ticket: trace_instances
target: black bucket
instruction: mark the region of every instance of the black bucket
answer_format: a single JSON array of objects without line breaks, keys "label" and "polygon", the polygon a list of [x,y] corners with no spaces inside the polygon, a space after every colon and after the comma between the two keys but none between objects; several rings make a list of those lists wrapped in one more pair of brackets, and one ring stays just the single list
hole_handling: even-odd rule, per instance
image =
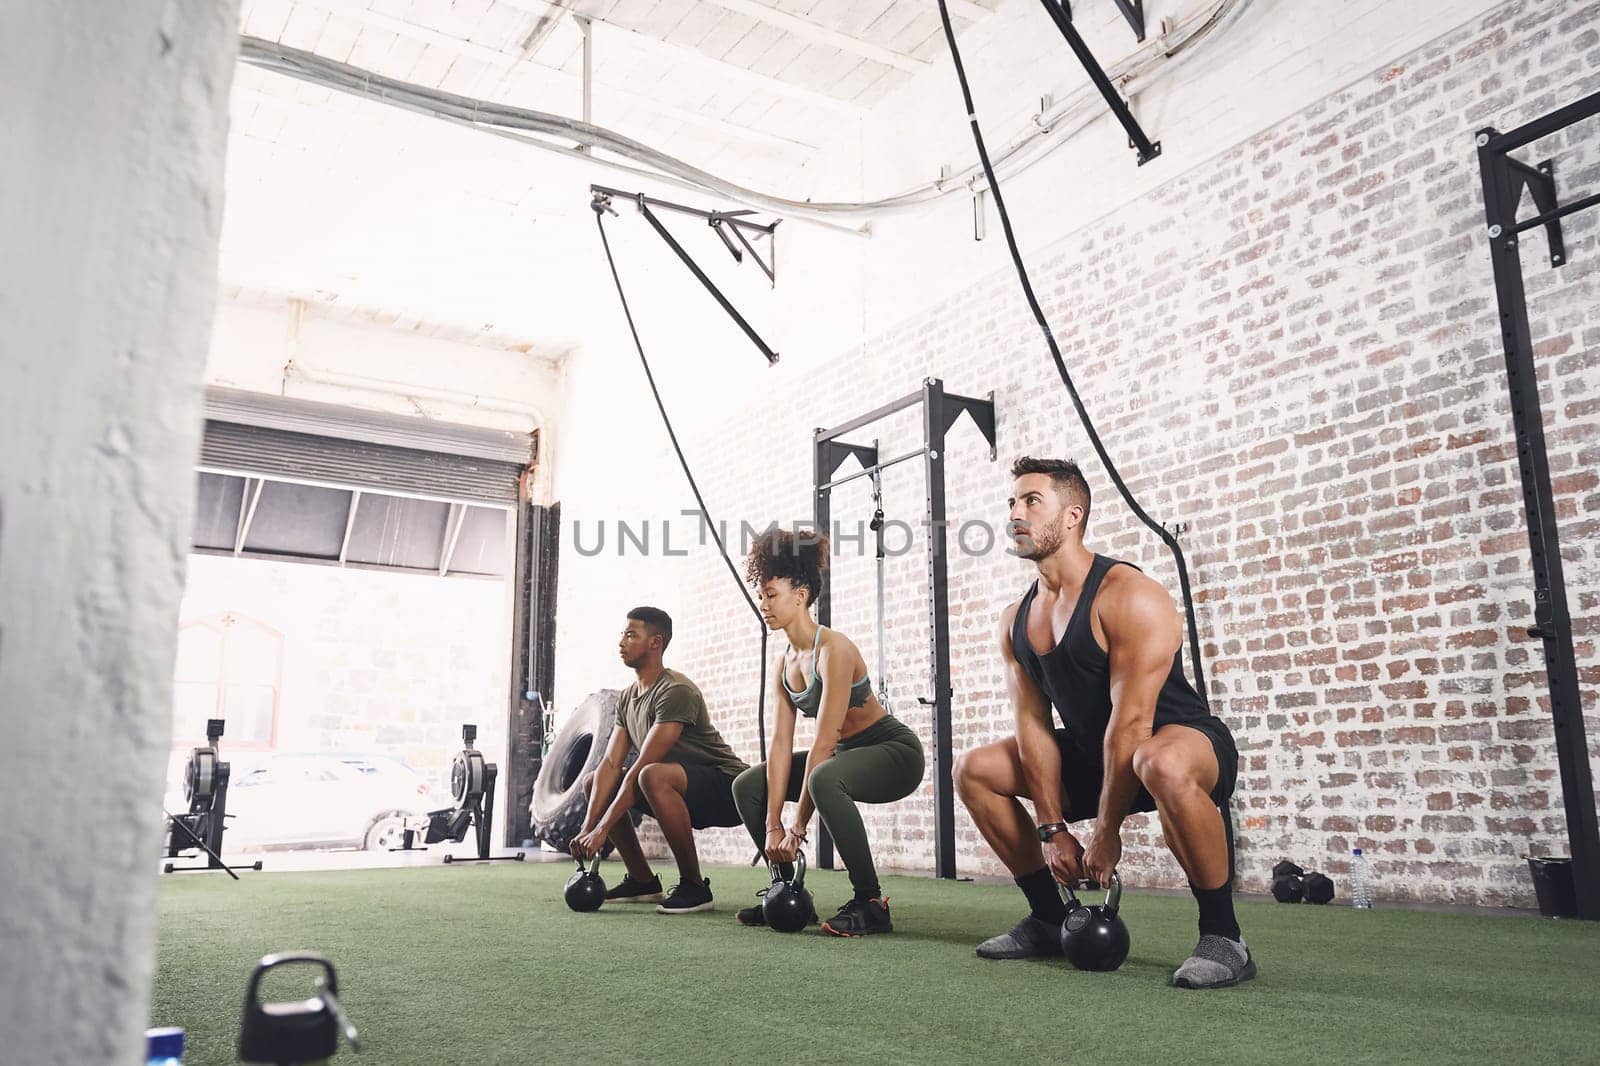
[{"label": "black bucket", "polygon": [[1541,857],[1528,857],[1528,863],[1541,916],[1549,918],[1576,917],[1577,905],[1572,862],[1571,858]]}]

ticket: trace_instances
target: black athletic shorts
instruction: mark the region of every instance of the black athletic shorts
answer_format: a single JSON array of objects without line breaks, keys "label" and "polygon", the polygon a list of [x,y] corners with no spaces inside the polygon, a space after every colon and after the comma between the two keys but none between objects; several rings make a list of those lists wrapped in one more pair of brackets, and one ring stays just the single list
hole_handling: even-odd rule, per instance
[{"label": "black athletic shorts", "polygon": [[[1061,758],[1061,775],[1068,802],[1064,820],[1070,823],[1097,817],[1104,780],[1103,751],[1086,751],[1063,728],[1053,731]],[[1235,743],[1225,729],[1212,728],[1203,718],[1192,725],[1185,723],[1169,723],[1159,728],[1194,728],[1210,739],[1219,767],[1218,779],[1210,797],[1220,806],[1228,800],[1235,788],[1238,768],[1238,755]],[[1156,811],[1154,798],[1142,783],[1130,806],[1130,814]]]},{"label": "black athletic shorts", "polygon": [[[735,778],[711,766],[700,763],[680,763],[687,777],[686,803],[694,829],[740,826],[743,822],[733,800],[732,785]],[[655,817],[643,792],[636,787],[636,798],[632,808],[648,816]]]}]

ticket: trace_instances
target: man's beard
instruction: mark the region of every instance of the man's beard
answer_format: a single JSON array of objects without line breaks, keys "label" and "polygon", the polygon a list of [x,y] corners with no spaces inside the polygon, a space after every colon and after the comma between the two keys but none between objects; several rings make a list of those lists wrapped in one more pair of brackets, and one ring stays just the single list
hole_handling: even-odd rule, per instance
[{"label": "man's beard", "polygon": [[624,666],[629,669],[638,669],[646,662],[647,656],[640,655],[632,659],[626,658],[623,659]]},{"label": "man's beard", "polygon": [[1019,550],[1018,556],[1025,560],[1038,562],[1054,554],[1064,542],[1063,515],[1048,525],[1031,529],[1024,537],[1029,546],[1026,550]]}]

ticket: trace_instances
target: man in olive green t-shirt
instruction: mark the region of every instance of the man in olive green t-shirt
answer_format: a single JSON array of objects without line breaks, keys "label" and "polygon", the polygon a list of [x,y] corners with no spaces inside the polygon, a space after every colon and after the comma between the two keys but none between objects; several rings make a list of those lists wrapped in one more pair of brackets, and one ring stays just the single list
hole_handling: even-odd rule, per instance
[{"label": "man in olive green t-shirt", "polygon": [[[636,672],[636,679],[619,697],[616,725],[600,765],[582,780],[589,804],[582,831],[568,847],[580,861],[599,854],[609,837],[628,870],[626,878],[606,893],[609,902],[658,903],[657,913],[677,915],[714,909],[709,880],[701,877],[693,836],[694,829],[741,825],[741,819],[732,797],[732,780],[747,768],[712,725],[701,692],[685,675],[664,667],[661,659],[673,633],[670,616],[655,607],[638,607],[628,613],[628,621],[618,644],[622,663]],[[656,818],[679,867],[680,882],[663,898],[661,881],[650,869],[628,814],[631,808]],[[629,751],[638,751],[637,761],[624,768]]]}]

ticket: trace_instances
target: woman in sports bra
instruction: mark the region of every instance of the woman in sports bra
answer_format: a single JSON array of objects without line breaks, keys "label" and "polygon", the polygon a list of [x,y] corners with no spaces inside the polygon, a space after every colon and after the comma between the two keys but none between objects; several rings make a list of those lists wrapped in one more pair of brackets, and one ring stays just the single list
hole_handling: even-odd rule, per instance
[{"label": "woman in sports bra", "polygon": [[[818,624],[810,613],[828,562],[828,540],[821,536],[800,537],[775,528],[758,539],[747,558],[746,576],[759,593],[761,614],[770,630],[781,630],[789,640],[772,689],[777,718],[768,762],[751,767],[734,781],[734,800],[755,843],[770,860],[787,867],[807,838],[807,826],[814,808],[827,828],[848,871],[855,895],[821,929],[836,936],[859,936],[893,931],[857,803],[892,803],[910,795],[922,783],[924,750],[915,732],[887,712],[873,693],[862,654],[848,636]],[[795,750],[796,716],[818,721],[810,748]],[[738,919],[745,925],[764,925],[760,907],[741,909]],[[786,800],[799,803],[792,825],[785,829],[781,817]]]}]

